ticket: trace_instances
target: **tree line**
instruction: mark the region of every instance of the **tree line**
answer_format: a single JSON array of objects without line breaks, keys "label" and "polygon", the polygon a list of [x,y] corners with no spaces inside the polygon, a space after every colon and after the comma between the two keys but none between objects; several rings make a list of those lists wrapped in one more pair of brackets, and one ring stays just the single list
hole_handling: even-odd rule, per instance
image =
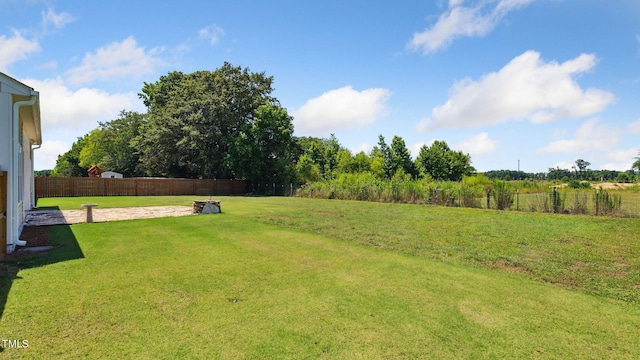
[{"label": "tree line", "polygon": [[[382,134],[371,151],[352,154],[333,134],[328,138],[294,136],[293,119],[272,94],[273,77],[224,62],[223,66],[213,71],[198,71],[188,74],[176,71],[168,73],[152,83],[145,83],[139,95],[147,108],[145,113],[123,110],[117,118],[103,123],[74,142],[70,150],[59,156],[54,169],[41,171],[36,175],[70,177],[87,176],[87,169],[96,164],[104,170],[120,172],[126,177],[219,178],[244,179],[256,184],[289,183],[301,184],[318,181],[329,181],[343,174],[367,173],[379,180],[407,180],[459,181],[465,176],[476,172],[472,164],[470,155],[451,149],[446,142],[441,140],[422,146],[417,157],[413,160],[403,138],[394,135],[389,144]],[[608,178],[614,174],[588,170],[588,162],[582,161],[573,172],[550,168],[548,173],[533,174],[506,170],[485,172],[488,178],[505,179],[560,179],[579,175],[581,179]],[[634,166],[640,169],[640,158]]]},{"label": "tree line", "polygon": [[521,171],[509,170],[494,170],[483,173],[490,179],[509,180],[543,180],[569,182],[592,181],[615,181],[624,183],[636,181],[638,176],[636,171],[640,171],[640,153],[630,170],[625,171],[607,170],[594,170],[589,168],[591,163],[583,159],[577,159],[571,169],[556,167],[549,168],[547,172],[530,173]]},{"label": "tree line", "polygon": [[396,178],[415,179],[427,176],[437,180],[457,180],[474,172],[469,155],[450,149],[445,141],[437,141],[429,146],[423,146],[417,158],[413,160],[403,139],[395,135],[389,145],[381,134],[377,144],[369,154],[362,152],[354,155],[332,135],[328,138],[293,136],[293,119],[272,95],[273,77],[226,63],[215,71],[198,71],[190,74],[171,72],[153,83],[145,83],[139,95],[148,109],[146,114],[123,110],[116,119],[104,123],[75,141],[70,150],[59,156],[51,176],[75,177],[86,176],[88,167],[98,165],[103,169],[122,173],[126,177],[155,176],[185,178],[226,178],[243,179],[256,183],[302,183],[332,179],[342,173],[369,172],[381,180]]}]

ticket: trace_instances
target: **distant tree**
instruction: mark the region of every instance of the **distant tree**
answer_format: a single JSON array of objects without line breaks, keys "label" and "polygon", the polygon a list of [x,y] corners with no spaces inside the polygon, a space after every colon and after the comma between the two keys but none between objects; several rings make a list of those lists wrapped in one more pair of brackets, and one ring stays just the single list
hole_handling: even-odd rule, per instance
[{"label": "distant tree", "polygon": [[632,168],[630,169],[640,172],[640,154],[639,152],[638,157],[633,158],[636,160],[632,165]]},{"label": "distant tree", "polygon": [[410,152],[406,146],[404,140],[398,136],[394,136],[391,143],[391,156],[393,164],[392,167],[394,171],[394,175],[400,168],[406,174],[415,179],[418,175],[415,165],[411,158]]},{"label": "distant tree", "polygon": [[484,175],[491,179],[505,180],[512,179],[542,179],[546,178],[546,173],[540,173],[539,174],[533,173],[527,173],[522,171],[512,170],[492,170],[484,173]]},{"label": "distant tree", "polygon": [[558,167],[554,168],[549,168],[548,172],[547,173],[547,179],[552,180],[562,180],[563,178],[567,178],[571,177],[571,172],[567,169],[561,169]]},{"label": "distant tree", "polygon": [[591,176],[594,177],[590,180],[599,181],[612,181],[616,179],[619,173],[618,171],[612,170],[601,170]]},{"label": "distant tree", "polygon": [[371,171],[372,159],[363,151],[362,151],[355,155],[353,159],[353,166],[354,172],[361,173],[365,172],[369,172]]},{"label": "distant tree", "polygon": [[619,173],[616,180],[619,183],[626,183],[630,182],[632,178],[627,173],[623,172],[621,173]]},{"label": "distant tree", "polygon": [[322,170],[322,174],[325,179],[330,179],[334,177],[334,172],[338,166],[338,153],[342,150],[348,150],[342,147],[335,135],[332,133],[329,138],[323,140],[324,144],[324,158],[325,162],[324,167]]},{"label": "distant tree", "polygon": [[336,168],[337,173],[349,173],[356,172],[354,159],[350,151],[345,149],[341,149],[336,156],[337,160],[337,170]]},{"label": "distant tree", "polygon": [[98,165],[104,170],[109,170],[121,173],[127,177],[144,176],[144,171],[141,167],[136,138],[140,136],[142,128],[146,121],[145,115],[135,112],[122,110],[117,119],[104,123],[100,123],[98,128],[93,130],[88,134],[85,145],[80,153],[80,166],[88,168],[94,165]]},{"label": "distant tree", "polygon": [[576,169],[576,174],[579,179],[580,179],[584,178],[584,174],[587,170],[588,166],[592,165],[591,164],[591,163],[582,159],[576,159],[574,169]]},{"label": "distant tree", "polygon": [[449,181],[461,181],[464,176],[468,176],[472,174],[476,171],[474,167],[471,166],[471,160],[470,155],[464,153],[460,151],[451,151],[448,153],[449,163]]},{"label": "distant tree", "polygon": [[298,182],[302,184],[318,181],[321,177],[320,172],[318,166],[314,162],[309,155],[303,153],[298,160],[296,165],[296,169],[298,176]]},{"label": "distant tree", "polygon": [[37,177],[51,177],[52,175],[53,170],[49,169],[50,170],[38,170],[34,171],[34,176]]},{"label": "distant tree", "polygon": [[233,177],[246,179],[260,184],[285,183],[293,181],[295,176],[294,158],[291,150],[294,144],[292,117],[281,107],[276,102],[265,104],[256,110],[251,126],[245,127],[235,139],[229,151],[225,160]]},{"label": "distant tree", "polygon": [[375,178],[383,180],[387,179],[387,176],[385,168],[385,164],[384,159],[380,156],[374,156],[372,158],[370,167],[372,175],[374,175]]},{"label": "distant tree", "polygon": [[[378,137],[378,142],[376,146],[375,145],[371,152],[371,157],[374,158],[374,164],[376,164],[376,170],[373,172],[378,173],[378,175],[381,179],[390,180],[395,173],[396,167],[392,155],[391,149],[386,143],[384,136],[380,134]],[[376,159],[381,159],[377,161]]]},{"label": "distant tree", "polygon": [[56,177],[86,177],[88,176],[87,172],[88,168],[84,168],[80,166],[80,153],[86,143],[87,135],[82,137],[78,137],[76,142],[73,143],[71,149],[65,153],[58,156],[56,163],[51,176]]},{"label": "distant tree", "polygon": [[344,150],[348,151],[349,150],[342,146],[334,134],[331,134],[329,138],[305,137],[300,137],[296,138],[295,153],[298,158],[303,154],[307,154],[320,171],[321,177],[327,180],[332,179],[336,174],[342,171],[338,169],[339,165],[339,153]]},{"label": "distant tree", "polygon": [[471,160],[470,156],[459,151],[455,151],[451,150],[445,141],[436,140],[431,146],[422,145],[418,156],[415,161],[416,167],[420,170],[421,174],[427,175],[437,181],[460,181],[464,175],[471,175],[475,170],[471,165]]}]

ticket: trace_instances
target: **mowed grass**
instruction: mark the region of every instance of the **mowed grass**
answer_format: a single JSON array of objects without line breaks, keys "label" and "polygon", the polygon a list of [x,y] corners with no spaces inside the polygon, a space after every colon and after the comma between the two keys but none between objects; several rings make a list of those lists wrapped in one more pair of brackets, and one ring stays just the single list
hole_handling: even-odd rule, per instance
[{"label": "mowed grass", "polygon": [[621,218],[565,215],[433,206],[345,201],[277,198],[237,199],[243,204],[237,211],[266,223],[343,240],[349,243],[371,246],[398,253],[450,263],[477,266],[493,269],[592,294],[640,304],[640,221],[636,218]]},{"label": "mowed grass", "polygon": [[98,208],[112,208],[133,207],[156,206],[191,206],[194,200],[204,200],[209,198],[205,196],[137,196],[98,197],[78,197],[56,198],[48,198],[38,199],[37,204],[39,209],[57,208],[61,210],[78,210],[82,209],[81,204],[98,203]]},{"label": "mowed grass", "polygon": [[[22,260],[22,266],[11,286],[0,322],[0,339],[28,339],[28,349],[5,348],[1,356],[29,358],[138,358],[161,359],[190,358],[344,358],[640,358],[640,305],[544,283],[528,272],[510,270],[508,265],[485,268],[482,259],[501,252],[508,258],[524,237],[530,237],[528,247],[537,252],[544,240],[551,243],[546,253],[553,261],[555,252],[579,252],[553,245],[551,234],[569,223],[586,229],[563,232],[556,240],[573,236],[579,241],[614,243],[616,228],[625,233],[625,218],[575,223],[577,217],[545,216],[433,207],[281,198],[232,198],[223,198],[223,214],[49,227],[54,240],[62,245],[38,260]],[[65,262],[65,252],[77,252],[76,241],[83,254]],[[633,247],[621,243],[617,250],[631,252]],[[509,224],[512,229],[484,229],[496,228]],[[182,199],[189,205],[193,197]]]}]

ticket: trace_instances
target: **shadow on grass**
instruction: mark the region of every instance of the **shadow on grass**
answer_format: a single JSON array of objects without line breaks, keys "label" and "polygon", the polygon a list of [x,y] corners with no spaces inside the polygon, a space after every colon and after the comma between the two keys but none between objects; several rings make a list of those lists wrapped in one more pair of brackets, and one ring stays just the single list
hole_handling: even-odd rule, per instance
[{"label": "shadow on grass", "polygon": [[[0,260],[0,319],[2,318],[8,297],[14,281],[22,278],[19,275],[20,270],[35,268],[52,264],[71,260],[84,258],[84,255],[71,229],[70,225],[56,225],[43,227],[48,234],[51,244],[53,248],[44,253],[14,257]],[[0,346],[0,353],[2,349]]]}]

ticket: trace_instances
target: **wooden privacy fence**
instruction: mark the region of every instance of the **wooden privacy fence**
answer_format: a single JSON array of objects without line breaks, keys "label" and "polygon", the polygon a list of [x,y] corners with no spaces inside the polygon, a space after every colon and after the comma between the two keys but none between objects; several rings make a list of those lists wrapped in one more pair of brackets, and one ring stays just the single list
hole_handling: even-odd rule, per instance
[{"label": "wooden privacy fence", "polygon": [[35,198],[58,197],[101,196],[156,196],[189,195],[211,196],[218,195],[240,195],[246,193],[246,180],[186,179],[162,178],[68,178],[46,177],[35,177]]}]

